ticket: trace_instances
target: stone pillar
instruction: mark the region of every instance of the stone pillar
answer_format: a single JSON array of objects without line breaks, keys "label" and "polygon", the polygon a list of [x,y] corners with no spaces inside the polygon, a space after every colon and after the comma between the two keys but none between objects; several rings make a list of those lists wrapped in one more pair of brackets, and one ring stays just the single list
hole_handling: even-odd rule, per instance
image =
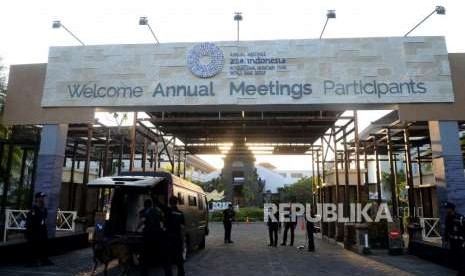
[{"label": "stone pillar", "polygon": [[[431,142],[433,162],[433,169],[436,182],[436,187],[438,202],[439,206],[446,201],[454,203],[459,213],[465,214],[465,181],[463,161],[459,138],[458,122],[454,121],[429,121],[429,129]],[[439,212],[441,221],[441,226],[444,226],[444,209],[440,208]]]},{"label": "stone pillar", "polygon": [[48,211],[47,225],[49,238],[55,238],[57,209],[59,205],[60,193],[62,178],[63,162],[65,154],[65,150],[68,127],[68,125],[62,124],[55,124],[53,125],[44,125],[41,134],[41,140],[36,171],[37,171],[34,190],[34,194],[39,191],[47,194],[46,201],[46,207]]}]

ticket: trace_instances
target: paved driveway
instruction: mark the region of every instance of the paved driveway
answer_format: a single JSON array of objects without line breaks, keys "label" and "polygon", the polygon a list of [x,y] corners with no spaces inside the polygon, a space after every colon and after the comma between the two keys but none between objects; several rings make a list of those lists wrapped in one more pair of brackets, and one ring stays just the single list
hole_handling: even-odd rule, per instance
[{"label": "paved driveway", "polygon": [[[211,233],[207,240],[207,246],[205,250],[194,253],[186,264],[186,270],[190,276],[215,276],[219,275],[230,276],[254,276],[265,275],[269,276],[312,275],[365,275],[455,275],[452,271],[409,255],[399,256],[391,256],[378,252],[368,257],[359,255],[343,249],[339,245],[331,244],[316,239],[316,252],[312,253],[292,247],[283,247],[273,248],[267,246],[267,228],[262,224],[234,224],[232,238],[235,244],[223,244],[223,230],[221,224],[211,224]],[[52,258],[56,265],[51,267],[43,267],[32,269],[18,266],[0,267],[0,275],[89,275],[91,270],[91,249],[85,249]],[[304,232],[298,226],[295,246],[305,244]],[[113,262],[110,275],[119,275],[119,270]],[[151,275],[164,275],[159,271],[153,271]],[[130,275],[136,275],[141,274],[135,269]],[[98,275],[102,275],[100,266]]]}]

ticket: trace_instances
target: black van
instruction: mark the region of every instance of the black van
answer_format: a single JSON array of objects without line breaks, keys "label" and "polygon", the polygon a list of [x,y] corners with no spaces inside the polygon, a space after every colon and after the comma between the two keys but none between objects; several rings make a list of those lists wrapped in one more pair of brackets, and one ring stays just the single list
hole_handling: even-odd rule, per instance
[{"label": "black van", "polygon": [[117,237],[129,237],[133,240],[142,239],[141,233],[137,230],[137,223],[139,219],[139,211],[143,209],[143,203],[145,199],[150,198],[155,202],[157,201],[166,207],[168,204],[168,200],[173,194],[179,198],[179,209],[184,213],[186,226],[185,231],[184,244],[185,254],[196,249],[203,249],[205,246],[205,240],[208,233],[208,208],[205,193],[201,187],[166,172],[124,172],[117,176],[105,177],[94,180],[88,183],[88,188],[97,188],[110,189],[111,195],[107,210],[102,219],[98,222],[98,216],[96,216],[96,235],[97,239],[104,237],[106,238]]}]

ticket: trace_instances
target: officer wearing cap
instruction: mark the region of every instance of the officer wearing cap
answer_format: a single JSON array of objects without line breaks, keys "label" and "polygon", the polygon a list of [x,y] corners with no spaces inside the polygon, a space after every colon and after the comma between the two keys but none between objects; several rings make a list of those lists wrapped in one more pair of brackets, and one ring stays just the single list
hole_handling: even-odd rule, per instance
[{"label": "officer wearing cap", "polygon": [[[281,244],[281,246],[286,246],[287,242],[287,238],[289,230],[290,230],[290,245],[291,247],[294,246],[295,233],[295,229],[297,225],[296,217],[292,214],[292,207],[291,209],[291,213],[289,217],[289,221],[285,221],[284,224],[284,229],[283,240]],[[291,202],[294,203],[294,200]]]},{"label": "officer wearing cap", "polygon": [[[170,206],[168,210],[166,222],[167,229],[170,245],[172,261],[176,264],[177,268],[177,276],[183,276],[185,275],[183,250],[185,245],[184,244],[185,218],[183,213],[178,207],[178,197],[172,196],[169,200],[169,204]],[[187,248],[185,248],[185,249],[187,253]]]},{"label": "officer wearing cap", "polygon": [[[280,226],[279,218],[279,214],[277,211],[272,215],[274,216],[273,220],[271,216],[268,216],[267,227],[268,225],[269,237],[269,242],[270,240],[269,246],[277,247],[278,241],[278,233]],[[269,211],[270,213],[272,212],[272,208],[271,207]]]},{"label": "officer wearing cap", "polygon": [[235,213],[232,204],[229,204],[227,209],[223,211],[223,223],[225,231],[224,239],[224,243],[233,243],[233,241],[231,239],[232,222],[235,220]]},{"label": "officer wearing cap", "polygon": [[449,246],[451,258],[455,267],[459,270],[457,275],[465,275],[465,266],[464,262],[465,258],[465,217],[459,214],[455,210],[455,205],[449,202],[445,202],[443,206],[446,210],[445,229],[445,234],[444,236],[446,244]]},{"label": "officer wearing cap", "polygon": [[26,225],[26,237],[29,242],[31,246],[31,265],[37,265],[35,264],[46,265],[53,265],[48,258],[46,250],[47,246],[46,244],[48,239],[47,232],[46,222],[47,216],[47,210],[45,207],[45,197],[46,195],[42,192],[37,192],[35,195],[35,200],[33,205],[27,216]]},{"label": "officer wearing cap", "polygon": [[314,252],[315,250],[314,233],[316,232],[315,229],[314,220],[315,222],[315,213],[312,209],[309,215],[311,216],[309,217],[305,216],[306,225],[306,229],[308,248],[308,252]]}]

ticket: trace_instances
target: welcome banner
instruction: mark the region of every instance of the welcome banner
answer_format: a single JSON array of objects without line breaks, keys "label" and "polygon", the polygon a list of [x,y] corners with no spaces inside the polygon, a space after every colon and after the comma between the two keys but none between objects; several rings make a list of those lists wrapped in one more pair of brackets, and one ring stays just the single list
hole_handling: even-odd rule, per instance
[{"label": "welcome banner", "polygon": [[292,40],[153,44],[131,45],[106,45],[50,48],[49,59],[42,103],[42,107],[79,106],[104,107],[159,106],[259,105],[368,104],[447,102],[454,101],[447,51],[443,37],[388,37],[384,38],[363,38],[308,40]]}]

